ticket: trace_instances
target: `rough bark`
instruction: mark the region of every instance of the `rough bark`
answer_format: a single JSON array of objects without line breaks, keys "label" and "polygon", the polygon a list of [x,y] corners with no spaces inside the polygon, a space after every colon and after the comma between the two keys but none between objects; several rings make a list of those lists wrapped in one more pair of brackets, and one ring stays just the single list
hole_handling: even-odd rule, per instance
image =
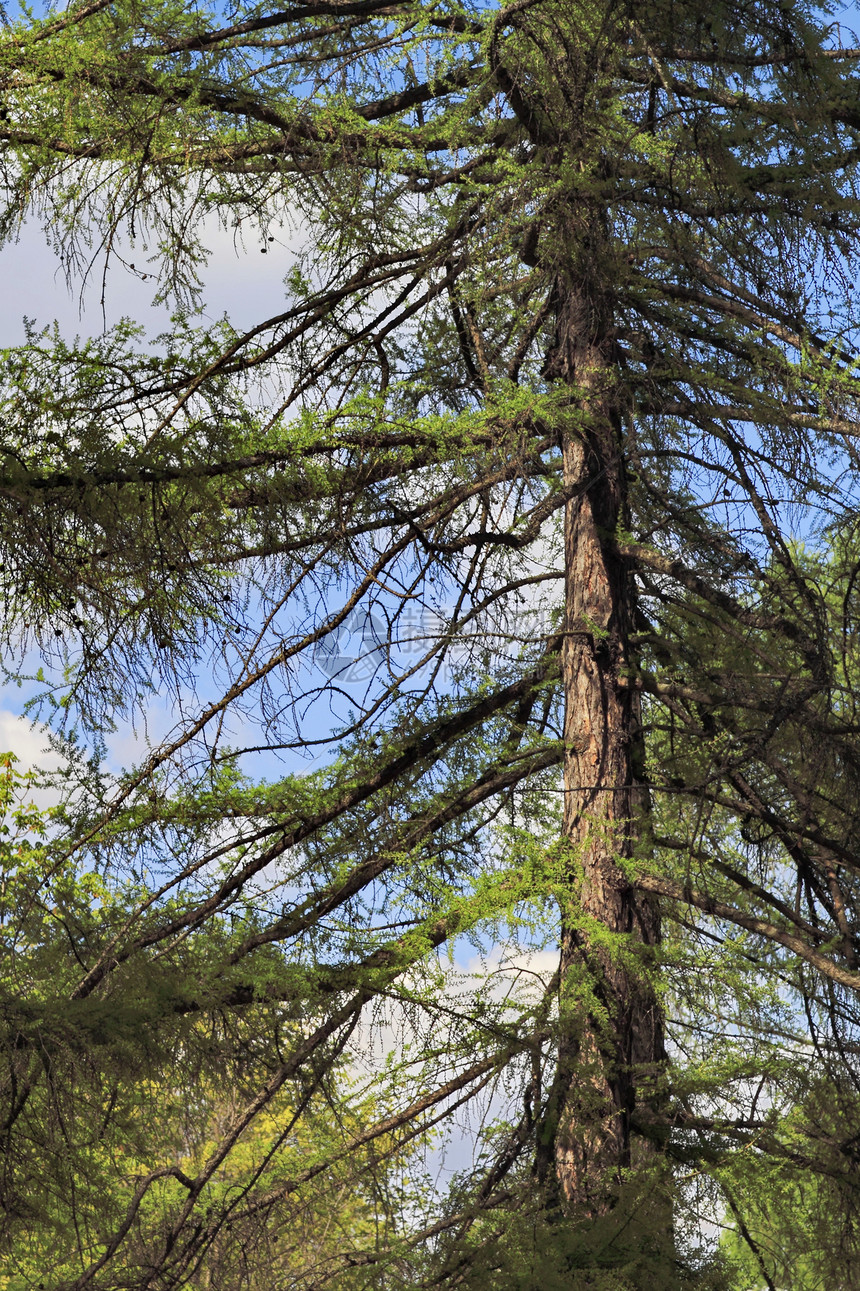
[{"label": "rough bark", "polygon": [[645,1159],[654,1148],[633,1138],[631,1120],[638,1101],[653,1102],[664,1061],[664,1034],[660,1003],[644,972],[650,949],[660,941],[659,915],[653,900],[633,890],[629,865],[648,822],[648,795],[643,780],[642,737],[638,695],[625,681],[631,668],[629,642],[636,590],[616,547],[616,533],[626,513],[626,480],[612,365],[611,313],[606,297],[591,288],[567,283],[558,304],[556,336],[546,373],[572,390],[572,411],[563,439],[564,476],[571,493],[565,513],[566,602],[562,670],[565,691],[564,832],[568,843],[562,916],[561,979],[562,1038],[544,1148],[546,1173],[551,1164],[561,1207],[568,1213],[595,1216],[611,1209],[624,1169]]}]

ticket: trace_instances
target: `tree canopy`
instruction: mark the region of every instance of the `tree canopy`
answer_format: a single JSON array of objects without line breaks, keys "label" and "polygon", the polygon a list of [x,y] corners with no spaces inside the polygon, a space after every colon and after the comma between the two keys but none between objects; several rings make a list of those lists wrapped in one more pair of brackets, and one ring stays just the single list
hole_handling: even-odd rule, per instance
[{"label": "tree canopy", "polygon": [[[169,331],[150,338],[131,320],[84,340],[37,329],[0,356],[0,578],[6,675],[37,674],[64,760],[48,817],[34,809],[12,761],[4,764],[2,1066],[4,1256],[9,1288],[328,1287],[775,1287],[793,1249],[809,1286],[857,1280],[860,819],[857,263],[860,53],[830,10],[792,0],[700,4],[690,0],[519,0],[501,7],[437,0],[312,0],[287,6],[97,0],[10,18],[0,34],[2,236],[40,219],[69,274],[144,276],[173,312]],[[245,331],[206,316],[202,284],[208,231],[221,227],[244,255],[292,249],[282,311]],[[102,757],[110,731],[147,720],[155,701],[171,703],[171,725],[120,775]],[[444,1139],[474,1133],[475,1150],[445,1188],[424,1173]]]}]

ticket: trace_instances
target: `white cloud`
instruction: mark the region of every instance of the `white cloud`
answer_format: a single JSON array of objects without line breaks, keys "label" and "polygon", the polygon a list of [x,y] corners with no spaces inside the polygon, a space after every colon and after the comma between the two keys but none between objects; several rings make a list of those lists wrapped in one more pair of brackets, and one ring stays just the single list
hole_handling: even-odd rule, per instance
[{"label": "white cloud", "polygon": [[60,764],[57,755],[49,748],[47,731],[43,726],[37,725],[7,709],[0,709],[0,752],[12,752],[19,760],[19,771],[35,767],[48,768],[55,768]]},{"label": "white cloud", "polygon": [[[144,325],[149,336],[169,328],[170,309],[151,305],[156,285],[146,251],[132,249],[119,238],[115,245],[122,260],[114,257],[103,283],[104,255],[96,257],[84,289],[78,279],[69,286],[60,261],[37,222],[24,225],[17,241],[0,248],[4,293],[3,327],[0,331],[0,346],[20,344],[24,339],[22,320],[25,315],[41,327],[57,320],[64,335],[96,336],[123,317],[130,317]],[[203,224],[202,241],[210,253],[208,264],[202,272],[205,319],[214,320],[227,313],[236,327],[249,327],[285,309],[284,278],[294,263],[299,242],[286,230],[276,230],[276,241],[263,243],[257,231],[249,228],[243,244],[211,218]],[[125,267],[121,261],[136,264],[136,273]]]},{"label": "white cloud", "polygon": [[[15,770],[21,773],[31,770],[55,771],[61,764],[61,758],[50,748],[47,729],[43,726],[4,708],[0,708],[0,753],[13,753],[18,760]],[[31,801],[41,810],[57,805],[61,794],[55,789],[30,787],[26,795],[27,801]]]}]

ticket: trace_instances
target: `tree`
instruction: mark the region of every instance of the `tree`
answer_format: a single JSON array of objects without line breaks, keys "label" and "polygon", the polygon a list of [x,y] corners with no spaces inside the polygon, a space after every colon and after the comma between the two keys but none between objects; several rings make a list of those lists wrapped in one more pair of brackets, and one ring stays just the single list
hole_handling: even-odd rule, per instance
[{"label": "tree", "polygon": [[[359,1018],[385,1007],[420,1039],[392,1065],[393,1130],[404,1147],[452,1103],[508,1087],[507,1121],[447,1205],[362,1257],[386,1284],[535,1278],[536,1231],[553,1234],[562,1283],[648,1285],[705,1276],[684,1244],[685,1169],[727,1187],[729,1164],[760,1154],[819,1168],[779,1113],[807,1105],[811,1080],[854,1081],[857,986],[855,313],[857,58],[825,13],[789,0],[722,6],[523,0],[504,8],[352,0],[224,9],[99,1],[11,24],[2,38],[6,236],[31,212],[43,215],[72,274],[94,256],[149,276],[178,307],[171,333],[147,345],[130,324],[84,343],[40,333],[4,357],[3,574],[9,651],[33,641],[55,665],[58,725],[92,741],[162,687],[176,698],[176,727],[113,786],[83,754],[69,762],[66,811],[50,840],[51,867],[105,877],[96,919],[77,904],[53,906],[51,1009],[95,1044],[95,1018],[112,1053],[130,1000],[139,1042],[176,1051],[178,1019],[206,1017],[261,1031],[261,1062],[246,1129],[293,1078],[316,1081],[347,1048]],[[124,1228],[94,1225],[80,1241],[78,1286],[108,1286],[123,1259],[125,1286],[182,1285],[204,1268],[225,1212],[207,1198],[208,1166],[182,1178],[135,1273]],[[266,252],[285,227],[302,240],[281,313],[243,334],[194,314],[205,216]],[[9,1156],[67,1047],[38,981],[33,1042],[14,1005],[35,951],[19,939],[9,984]],[[534,992],[494,993],[494,980],[446,985],[435,951],[468,934],[508,946],[561,945],[559,968]],[[323,769],[300,773],[296,755],[329,749]],[[243,1205],[269,1204],[251,1175]],[[850,1163],[853,1132],[830,1149]],[[208,1165],[239,1144],[231,1129]],[[272,780],[272,753],[295,759]],[[237,1053],[213,1042],[228,1073]]]},{"label": "tree", "polygon": [[764,1156],[737,1172],[726,1193],[731,1199],[728,1217],[730,1224],[721,1243],[740,1268],[740,1285],[764,1288],[789,1286],[806,1289],[838,1285],[849,1290],[857,1284],[856,1258],[856,1183],[851,1155],[834,1155],[833,1145],[841,1141],[845,1124],[856,1124],[855,1089],[851,1086],[836,1091],[829,1080],[823,1091],[812,1090],[798,1116],[801,1132],[793,1146],[795,1152],[816,1157],[817,1169],[798,1170],[788,1154],[782,1159]]}]

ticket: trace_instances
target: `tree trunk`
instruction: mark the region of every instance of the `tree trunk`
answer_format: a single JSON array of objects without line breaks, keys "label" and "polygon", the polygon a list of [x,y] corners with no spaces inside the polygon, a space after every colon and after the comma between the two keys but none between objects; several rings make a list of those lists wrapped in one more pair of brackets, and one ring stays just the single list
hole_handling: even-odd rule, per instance
[{"label": "tree trunk", "polygon": [[563,441],[564,480],[571,492],[565,515],[566,601],[561,670],[565,689],[564,832],[569,845],[565,877],[567,891],[562,916],[561,979],[561,1040],[549,1135],[558,1199],[567,1214],[596,1216],[611,1210],[624,1169],[647,1159],[654,1149],[632,1140],[631,1117],[638,1102],[655,1095],[665,1058],[661,1005],[643,969],[660,936],[658,909],[630,886],[630,863],[647,823],[649,803],[643,780],[642,737],[638,695],[628,684],[635,585],[616,548],[616,532],[626,513],[626,480],[613,372],[610,306],[595,290],[567,285],[559,301],[555,342],[547,364],[547,376],[569,386],[578,415],[571,416]]}]

